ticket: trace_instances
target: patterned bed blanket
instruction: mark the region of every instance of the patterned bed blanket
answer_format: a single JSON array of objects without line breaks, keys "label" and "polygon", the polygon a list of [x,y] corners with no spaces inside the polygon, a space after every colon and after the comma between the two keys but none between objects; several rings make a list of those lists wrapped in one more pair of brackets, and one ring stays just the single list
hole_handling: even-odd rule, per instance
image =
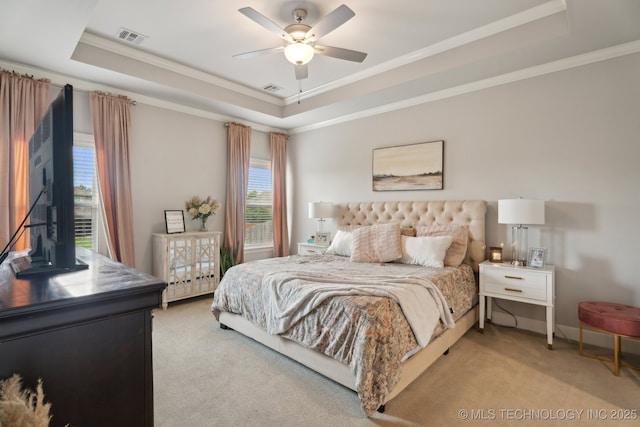
[{"label": "patterned bed blanket", "polygon": [[[365,415],[370,416],[383,403],[401,376],[401,365],[404,359],[418,350],[420,346],[397,298],[384,294],[368,295],[363,292],[340,292],[328,298],[319,297],[315,303],[305,306],[304,315],[297,316],[295,321],[279,324],[275,330],[280,335],[313,350],[318,351],[349,366],[355,377],[355,386]],[[434,269],[395,263],[374,264],[349,262],[349,258],[329,255],[276,258],[241,264],[228,270],[215,293],[212,310],[216,317],[223,311],[239,314],[263,329],[273,331],[273,315],[263,297],[273,298],[273,286],[282,288],[282,282],[306,286],[314,286],[313,276],[320,278],[316,282],[328,284],[343,281],[357,282],[359,286],[370,287],[395,277],[407,283],[432,284],[444,298],[454,317],[458,318],[474,305],[478,297],[472,269],[465,265],[455,268]],[[439,319],[442,313],[435,313],[436,328],[429,335],[436,336],[448,326]],[[279,311],[287,312],[286,304]]]}]

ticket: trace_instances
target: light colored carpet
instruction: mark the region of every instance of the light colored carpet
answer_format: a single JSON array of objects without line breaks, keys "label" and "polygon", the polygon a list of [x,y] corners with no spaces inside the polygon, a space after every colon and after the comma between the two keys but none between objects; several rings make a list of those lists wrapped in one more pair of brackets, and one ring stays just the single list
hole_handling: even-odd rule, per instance
[{"label": "light colored carpet", "polygon": [[[546,337],[519,330],[488,325],[483,334],[473,329],[402,393],[386,405],[385,413],[366,418],[361,414],[357,394],[233,331],[221,330],[210,311],[211,297],[171,305],[167,310],[156,309],[153,328],[155,426],[456,426],[503,426],[640,425],[640,372],[622,367],[619,377],[613,377],[611,365],[578,356],[576,344],[555,338],[553,351],[546,350]],[[628,356],[627,361],[640,366],[640,359]]]}]

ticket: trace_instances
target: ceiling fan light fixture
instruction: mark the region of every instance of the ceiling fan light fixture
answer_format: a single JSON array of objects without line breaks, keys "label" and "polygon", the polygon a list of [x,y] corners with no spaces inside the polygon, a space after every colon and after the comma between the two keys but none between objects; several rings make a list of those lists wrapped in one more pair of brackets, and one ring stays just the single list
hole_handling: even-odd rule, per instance
[{"label": "ceiling fan light fixture", "polygon": [[296,23],[297,24],[292,24],[286,27],[284,30],[287,33],[296,41],[304,41],[305,37],[307,33],[312,28],[309,26],[304,24]]},{"label": "ceiling fan light fixture", "polygon": [[311,45],[301,42],[297,42],[287,45],[284,50],[284,53],[287,60],[295,65],[302,65],[306,64],[311,61],[314,55],[314,49]]}]

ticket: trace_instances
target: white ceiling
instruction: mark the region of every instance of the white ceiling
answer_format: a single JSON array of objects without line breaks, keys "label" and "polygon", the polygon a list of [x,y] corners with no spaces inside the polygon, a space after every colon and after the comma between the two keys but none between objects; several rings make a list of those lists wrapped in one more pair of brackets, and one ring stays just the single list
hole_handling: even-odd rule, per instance
[{"label": "white ceiling", "polygon": [[[640,0],[327,0],[317,1],[249,0],[239,1],[201,0],[2,0],[0,23],[0,65],[20,65],[62,75],[59,79],[75,78],[89,88],[93,84],[132,94],[137,97],[294,132],[460,93],[640,50]],[[251,7],[282,27],[294,22],[290,12],[296,8],[308,9],[307,24],[312,26],[344,2],[356,13],[355,17],[321,39],[321,44],[369,53],[363,64],[317,55],[309,64],[309,79],[295,81],[294,68],[280,52],[244,60],[232,58],[235,54],[278,46],[283,42],[278,37],[237,11],[242,7]],[[139,45],[125,43],[116,38],[122,27],[149,37]],[[271,94],[261,88],[273,84],[283,89]]]}]

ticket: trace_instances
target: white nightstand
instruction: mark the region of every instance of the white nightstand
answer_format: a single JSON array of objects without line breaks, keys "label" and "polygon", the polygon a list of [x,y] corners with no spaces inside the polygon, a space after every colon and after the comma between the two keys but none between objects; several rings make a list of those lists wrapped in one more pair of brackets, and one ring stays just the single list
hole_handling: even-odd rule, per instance
[{"label": "white nightstand", "polygon": [[480,302],[479,325],[480,330],[484,330],[485,310],[485,296],[486,298],[486,319],[491,320],[491,305],[492,297],[538,305],[546,306],[546,323],[548,348],[552,350],[555,315],[554,310],[555,296],[554,273],[554,266],[547,266],[543,269],[523,267],[518,267],[505,263],[492,263],[487,260],[480,264],[479,288]]},{"label": "white nightstand", "polygon": [[298,243],[298,255],[317,255],[324,254],[328,247],[329,246],[325,246],[312,243]]}]

